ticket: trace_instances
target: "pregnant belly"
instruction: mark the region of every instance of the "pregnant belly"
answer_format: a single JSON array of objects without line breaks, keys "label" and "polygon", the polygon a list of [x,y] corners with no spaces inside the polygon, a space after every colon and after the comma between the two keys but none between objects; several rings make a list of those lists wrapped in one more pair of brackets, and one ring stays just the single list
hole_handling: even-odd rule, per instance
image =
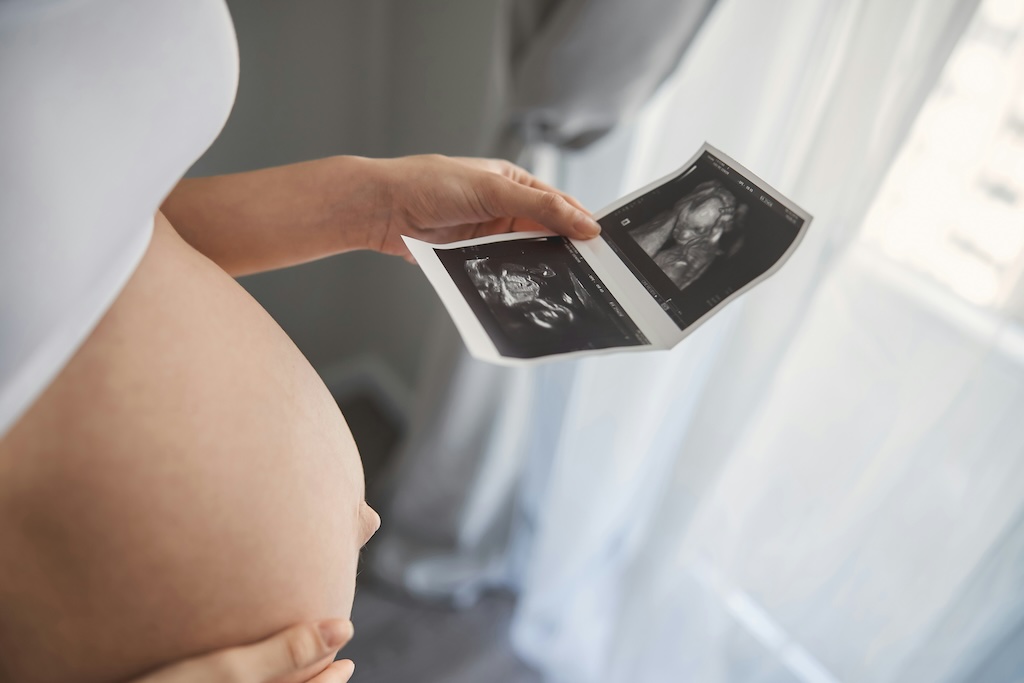
[{"label": "pregnant belly", "polygon": [[349,615],[359,548],[365,540],[362,472],[353,440],[328,391],[300,352],[261,307],[226,274],[186,244],[160,215],[149,251],[120,297],[60,376],[0,444],[0,679],[27,681],[113,681],[183,656],[260,638],[299,620]]}]

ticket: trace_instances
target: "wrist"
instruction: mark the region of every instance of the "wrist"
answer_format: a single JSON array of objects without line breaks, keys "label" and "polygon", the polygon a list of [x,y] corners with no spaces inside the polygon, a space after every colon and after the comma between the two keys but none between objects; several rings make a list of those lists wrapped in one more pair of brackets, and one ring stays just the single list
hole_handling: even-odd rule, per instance
[{"label": "wrist", "polygon": [[[330,198],[327,203],[329,209],[327,223],[332,226],[335,234],[341,234],[343,243],[337,251],[360,249],[379,250],[392,218],[394,193],[393,175],[391,171],[391,160],[346,155],[331,157],[325,160],[331,167],[329,175]],[[336,230],[339,225],[348,228],[341,231]]]}]

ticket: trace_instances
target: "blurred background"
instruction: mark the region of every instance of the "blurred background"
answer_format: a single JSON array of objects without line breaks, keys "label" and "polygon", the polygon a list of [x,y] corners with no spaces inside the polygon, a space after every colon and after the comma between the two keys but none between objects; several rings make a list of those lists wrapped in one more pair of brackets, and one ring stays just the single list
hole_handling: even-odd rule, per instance
[{"label": "blurred background", "polygon": [[681,165],[707,139],[815,215],[808,237],[787,266],[671,351],[563,362],[515,372],[472,362],[419,269],[377,253],[351,253],[241,281],[310,357],[345,413],[364,457],[370,498],[385,524],[366,552],[353,616],[358,636],[343,654],[357,661],[357,681],[842,683],[857,681],[1024,681],[1024,118],[1024,0],[476,0],[239,0],[230,3],[241,51],[241,79],[234,112],[220,137],[190,174],[226,173],[336,154],[391,156],[429,152],[510,157],[595,209]]}]

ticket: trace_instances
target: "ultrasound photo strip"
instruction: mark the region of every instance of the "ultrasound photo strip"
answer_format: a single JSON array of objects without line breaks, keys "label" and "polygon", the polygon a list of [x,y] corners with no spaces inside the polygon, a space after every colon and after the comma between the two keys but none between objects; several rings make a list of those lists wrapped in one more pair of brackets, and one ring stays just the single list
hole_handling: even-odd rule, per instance
[{"label": "ultrasound photo strip", "polygon": [[811,221],[810,215],[723,153],[706,144],[678,170],[618,200],[595,215],[603,230],[599,238],[583,241],[540,233],[513,233],[438,246],[404,237],[410,250],[447,308],[472,356],[492,362],[513,365],[607,353],[671,348],[731,301],[778,270],[798,246]]}]

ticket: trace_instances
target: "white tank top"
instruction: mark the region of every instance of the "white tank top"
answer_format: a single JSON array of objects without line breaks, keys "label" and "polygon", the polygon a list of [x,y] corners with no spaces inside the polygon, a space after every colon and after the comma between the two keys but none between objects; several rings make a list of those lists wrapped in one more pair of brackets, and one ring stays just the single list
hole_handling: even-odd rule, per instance
[{"label": "white tank top", "polygon": [[153,217],[164,197],[219,133],[233,104],[238,74],[237,44],[224,0],[0,0],[0,433],[1,437],[62,369],[117,296],[142,257],[151,237]]}]

